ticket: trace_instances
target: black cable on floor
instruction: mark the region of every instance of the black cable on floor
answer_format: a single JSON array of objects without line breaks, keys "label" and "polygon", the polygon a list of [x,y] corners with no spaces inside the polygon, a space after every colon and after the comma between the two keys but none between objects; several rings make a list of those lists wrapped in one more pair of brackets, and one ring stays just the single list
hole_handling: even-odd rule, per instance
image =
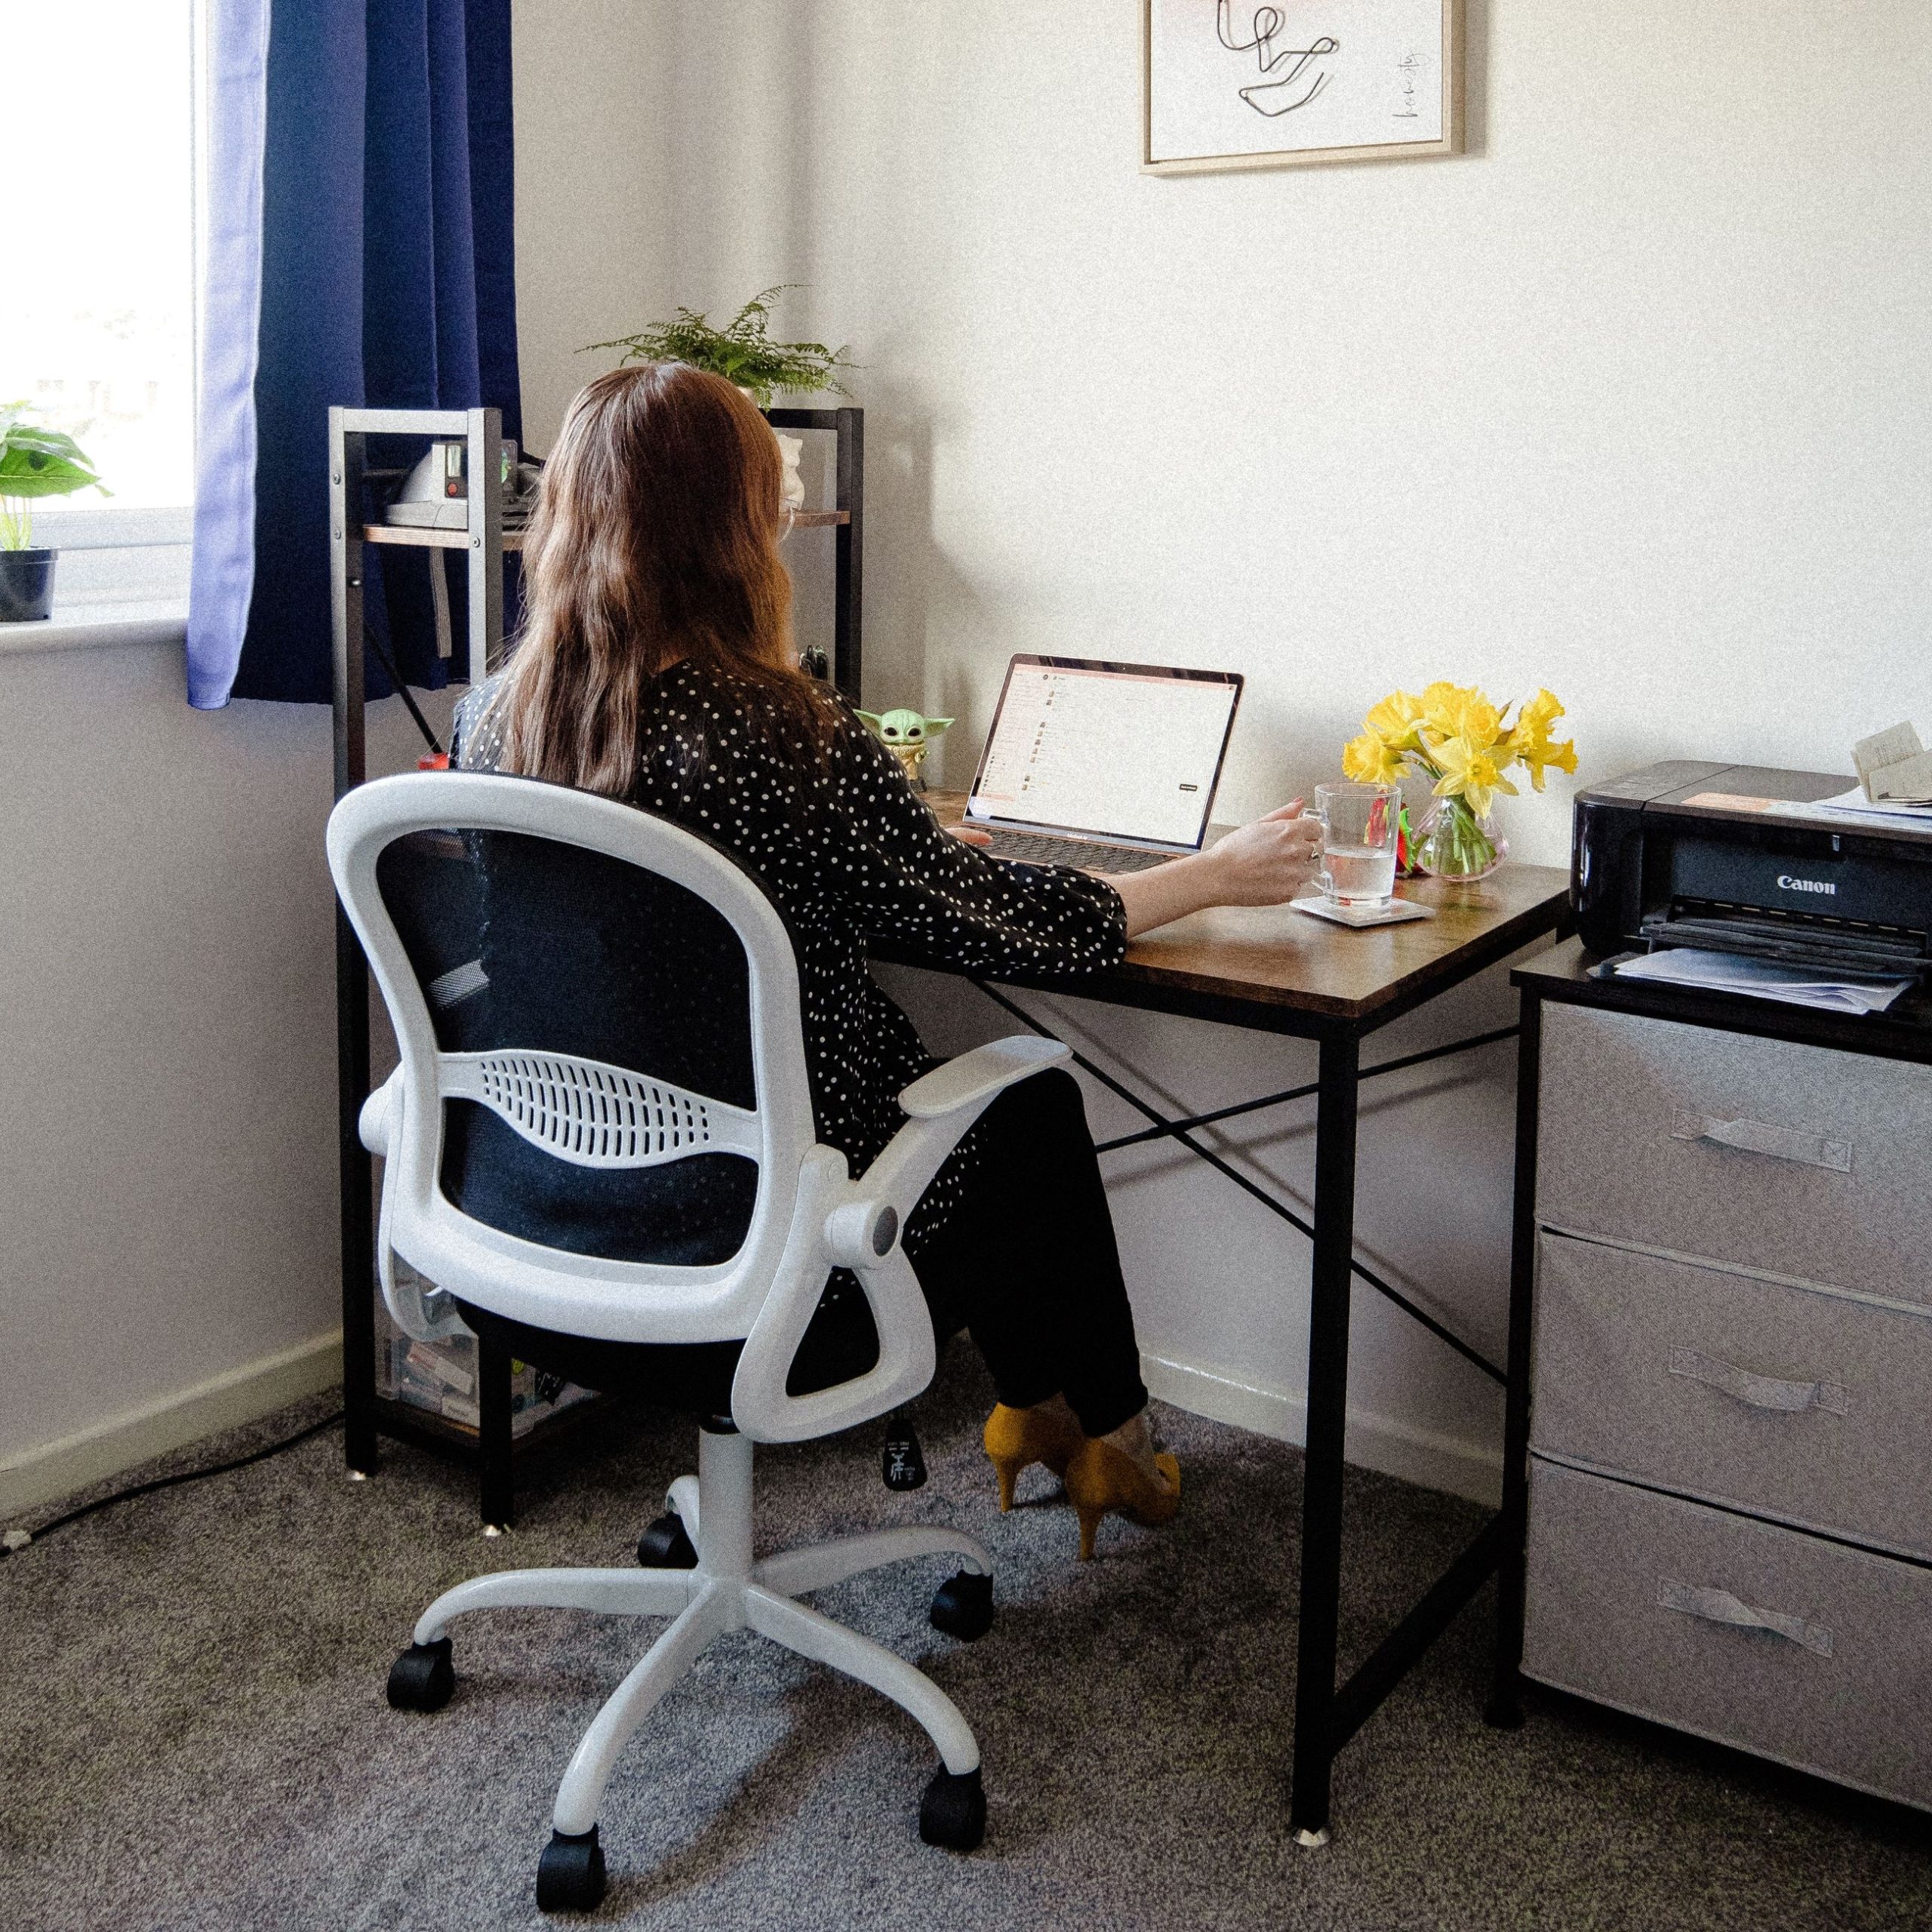
[{"label": "black cable on floor", "polygon": [[340,1411],[282,1440],[234,1460],[206,1468],[187,1470],[126,1488],[98,1499],[60,1515],[32,1531],[10,1531],[0,1538],[0,1558],[10,1555],[54,1531],[111,1506],[159,1491],[248,1467],[279,1454],[343,1420],[343,1412]]}]

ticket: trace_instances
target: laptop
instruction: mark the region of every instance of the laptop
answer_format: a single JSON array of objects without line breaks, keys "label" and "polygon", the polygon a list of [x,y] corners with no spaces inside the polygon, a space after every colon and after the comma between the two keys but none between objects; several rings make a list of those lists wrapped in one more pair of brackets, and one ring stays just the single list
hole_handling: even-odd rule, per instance
[{"label": "laptop", "polygon": [[1201,851],[1244,681],[1241,675],[1023,654],[1013,657],[968,798],[964,822],[990,833],[994,856],[1105,872],[1135,871]]}]

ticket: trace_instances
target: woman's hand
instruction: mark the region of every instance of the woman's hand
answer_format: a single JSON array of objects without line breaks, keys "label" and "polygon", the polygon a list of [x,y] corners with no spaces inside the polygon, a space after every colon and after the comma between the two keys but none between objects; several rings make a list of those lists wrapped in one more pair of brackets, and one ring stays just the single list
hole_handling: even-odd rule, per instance
[{"label": "woman's hand", "polygon": [[967,845],[981,848],[990,846],[992,835],[983,829],[961,822],[945,827],[950,835]]},{"label": "woman's hand", "polygon": [[1209,903],[1261,906],[1284,903],[1297,896],[1319,874],[1322,834],[1321,824],[1303,814],[1302,801],[1299,799],[1229,833],[1200,857],[1215,870],[1215,897]]},{"label": "woman's hand", "polygon": [[1111,876],[1109,880],[1122,898],[1129,938],[1207,907],[1219,905],[1266,906],[1284,903],[1302,892],[1318,873],[1322,830],[1318,823],[1304,816],[1300,799],[1227,835],[1204,852],[1140,872]]}]

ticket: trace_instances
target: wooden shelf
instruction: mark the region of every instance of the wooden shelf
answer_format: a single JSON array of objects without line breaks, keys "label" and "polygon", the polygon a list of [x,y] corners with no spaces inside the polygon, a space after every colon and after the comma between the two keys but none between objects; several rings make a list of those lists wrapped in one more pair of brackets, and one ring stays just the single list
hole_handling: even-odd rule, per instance
[{"label": "wooden shelf", "polygon": [[[463,551],[470,547],[470,534],[466,529],[385,524],[365,525],[362,534],[363,541],[375,544]],[[789,520],[791,528],[832,528],[850,524],[850,512],[842,510],[792,512]],[[505,552],[520,552],[524,547],[525,532],[521,528],[504,531],[501,546]]]},{"label": "wooden shelf", "polygon": [[[362,533],[363,540],[370,543],[444,549],[466,549],[470,547],[470,535],[466,529],[392,525],[365,525]],[[521,551],[524,546],[525,532],[520,529],[503,532],[501,548],[506,552]]]}]

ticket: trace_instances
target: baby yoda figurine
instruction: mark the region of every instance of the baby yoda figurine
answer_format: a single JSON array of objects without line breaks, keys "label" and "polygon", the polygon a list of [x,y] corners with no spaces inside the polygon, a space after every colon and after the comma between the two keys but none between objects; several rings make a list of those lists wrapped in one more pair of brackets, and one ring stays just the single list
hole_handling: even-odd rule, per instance
[{"label": "baby yoda figurine", "polygon": [[944,732],[955,720],[950,718],[927,718],[915,709],[900,708],[880,715],[860,710],[857,715],[897,756],[909,780],[922,791],[925,788],[920,771],[931,741]]}]

